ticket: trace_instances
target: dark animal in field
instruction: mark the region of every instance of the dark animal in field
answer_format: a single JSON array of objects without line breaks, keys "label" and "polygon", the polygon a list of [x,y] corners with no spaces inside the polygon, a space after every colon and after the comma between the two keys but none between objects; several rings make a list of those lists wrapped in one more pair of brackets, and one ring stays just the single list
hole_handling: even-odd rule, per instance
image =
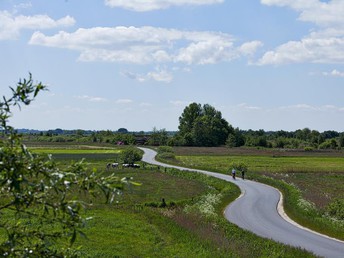
[{"label": "dark animal in field", "polygon": [[119,165],[119,163],[108,163],[106,166],[107,169],[110,169],[110,167],[115,168],[117,168]]}]

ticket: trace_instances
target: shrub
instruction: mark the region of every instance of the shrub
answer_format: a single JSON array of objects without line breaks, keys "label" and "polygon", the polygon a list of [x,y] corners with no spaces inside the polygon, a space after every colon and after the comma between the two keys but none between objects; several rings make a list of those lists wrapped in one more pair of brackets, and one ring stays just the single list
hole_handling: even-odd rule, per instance
[{"label": "shrub", "polygon": [[308,147],[306,147],[303,149],[307,152],[310,152],[314,150],[314,148],[312,147],[306,146]]},{"label": "shrub", "polygon": [[164,159],[175,159],[175,155],[172,147],[168,146],[160,146],[158,149],[158,154],[159,158]]},{"label": "shrub", "polygon": [[164,153],[172,153],[174,152],[172,147],[168,146],[161,146],[159,147],[158,148],[158,152],[159,154]]},{"label": "shrub", "polygon": [[123,163],[132,164],[133,164],[137,161],[140,161],[142,158],[142,153],[136,148],[132,146],[131,146],[122,151],[122,152],[120,156]]},{"label": "shrub", "polygon": [[326,211],[330,216],[340,220],[344,220],[344,199],[336,199],[333,201],[327,206]]}]

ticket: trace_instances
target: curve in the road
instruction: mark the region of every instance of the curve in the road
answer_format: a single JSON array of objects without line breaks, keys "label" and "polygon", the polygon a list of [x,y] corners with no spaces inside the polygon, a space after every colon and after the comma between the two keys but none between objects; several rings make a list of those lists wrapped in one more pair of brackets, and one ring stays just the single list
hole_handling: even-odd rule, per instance
[{"label": "curve in the road", "polygon": [[262,237],[268,238],[289,245],[303,248],[319,256],[334,258],[344,258],[344,242],[339,240],[328,237],[304,228],[300,226],[287,217],[284,212],[280,201],[282,197],[281,193],[273,187],[249,180],[240,180],[242,179],[233,180],[231,176],[208,171],[180,167],[159,162],[155,160],[156,151],[146,148],[139,148],[144,151],[143,161],[155,165],[202,173],[231,182],[239,186],[242,193],[238,199],[226,207],[225,212],[226,219],[242,228],[250,231]]}]

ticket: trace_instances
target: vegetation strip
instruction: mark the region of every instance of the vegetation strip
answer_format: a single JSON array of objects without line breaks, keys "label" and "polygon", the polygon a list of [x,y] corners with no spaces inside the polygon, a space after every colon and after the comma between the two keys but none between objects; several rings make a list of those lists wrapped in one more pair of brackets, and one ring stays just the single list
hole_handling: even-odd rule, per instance
[{"label": "vegetation strip", "polygon": [[283,196],[282,192],[279,189],[272,187],[279,192],[280,196],[279,202],[278,202],[277,206],[277,210],[279,214],[284,220],[297,227],[310,232],[321,236],[332,240],[337,241],[344,244],[344,241],[340,240],[341,239],[334,238],[324,234],[322,234],[309,228],[303,226],[299,224],[290,218],[286,213],[284,209],[283,202]]}]

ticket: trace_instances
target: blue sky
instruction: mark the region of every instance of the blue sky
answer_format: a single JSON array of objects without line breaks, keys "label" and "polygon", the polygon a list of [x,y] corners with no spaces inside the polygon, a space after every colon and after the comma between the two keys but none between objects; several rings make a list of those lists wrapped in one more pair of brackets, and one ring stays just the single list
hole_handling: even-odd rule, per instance
[{"label": "blue sky", "polygon": [[14,86],[20,78],[25,78],[31,72],[35,81],[40,81],[49,86],[49,91],[41,94],[32,105],[14,113],[9,122],[17,128],[44,129],[62,128],[67,129],[115,130],[122,127],[135,131],[158,129],[177,130],[179,117],[186,106],[193,102],[213,105],[232,126],[244,129],[285,130],[289,131],[307,128],[322,131],[329,130],[344,131],[344,15],[344,0],[323,1],[317,0],[100,0],[34,0],[28,1],[0,0],[0,85],[1,95],[9,95],[8,86]]}]

